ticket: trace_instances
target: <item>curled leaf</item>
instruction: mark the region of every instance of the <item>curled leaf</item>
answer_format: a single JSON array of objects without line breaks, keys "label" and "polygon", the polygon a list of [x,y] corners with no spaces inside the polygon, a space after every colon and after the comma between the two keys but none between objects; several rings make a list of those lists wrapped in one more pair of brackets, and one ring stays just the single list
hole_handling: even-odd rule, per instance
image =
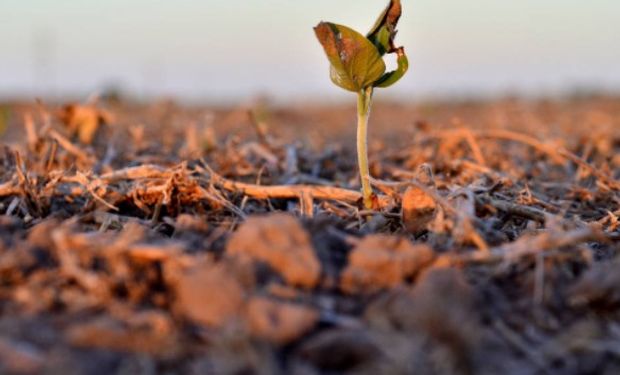
[{"label": "curled leaf", "polygon": [[376,87],[385,88],[391,86],[402,78],[405,74],[409,68],[409,64],[408,59],[404,51],[404,47],[400,47],[396,49],[397,59],[397,69],[386,73],[373,85]]},{"label": "curled leaf", "polygon": [[357,92],[372,85],[381,78],[386,69],[385,65],[377,48],[365,37],[359,33],[345,26],[326,22],[322,22],[314,28],[317,38],[322,45],[331,64],[330,76],[333,83],[347,90]]},{"label": "curled leaf", "polygon": [[402,13],[402,8],[400,0],[390,0],[390,2],[379,17],[372,28],[367,35],[367,37],[376,47],[381,55],[395,52],[397,48],[393,42],[397,32],[396,27]]}]

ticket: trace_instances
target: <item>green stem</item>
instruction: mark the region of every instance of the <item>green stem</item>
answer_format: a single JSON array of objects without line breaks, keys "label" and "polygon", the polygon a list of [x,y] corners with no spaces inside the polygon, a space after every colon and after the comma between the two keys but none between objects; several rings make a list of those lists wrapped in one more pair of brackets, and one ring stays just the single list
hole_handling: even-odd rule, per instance
[{"label": "green stem", "polygon": [[362,189],[363,202],[366,209],[372,209],[372,190],[369,179],[370,175],[368,162],[367,141],[368,118],[370,113],[370,108],[373,90],[372,85],[358,92],[358,97],[357,116],[358,120],[357,129],[357,145],[358,163]]}]

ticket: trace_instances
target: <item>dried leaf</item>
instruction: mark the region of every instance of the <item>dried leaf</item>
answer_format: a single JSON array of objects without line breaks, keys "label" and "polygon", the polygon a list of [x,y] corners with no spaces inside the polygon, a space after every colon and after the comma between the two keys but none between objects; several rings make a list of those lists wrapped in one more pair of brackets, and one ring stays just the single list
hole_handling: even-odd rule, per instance
[{"label": "dried leaf", "polygon": [[402,8],[400,0],[391,0],[385,9],[379,17],[370,31],[367,35],[367,37],[376,47],[381,55],[394,52],[396,48],[394,44],[394,39],[397,32],[396,27],[402,13]]}]

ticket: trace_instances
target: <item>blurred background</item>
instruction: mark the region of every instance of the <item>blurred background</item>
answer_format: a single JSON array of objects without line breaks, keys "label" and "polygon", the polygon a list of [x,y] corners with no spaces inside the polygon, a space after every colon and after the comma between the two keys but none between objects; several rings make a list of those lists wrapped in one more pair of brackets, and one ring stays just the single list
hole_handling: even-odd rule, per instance
[{"label": "blurred background", "polygon": [[[41,97],[59,100],[84,97],[97,92],[117,90],[138,99],[172,97],[191,102],[227,103],[265,95],[277,101],[330,100],[350,99],[349,94],[332,85],[328,77],[328,64],[311,28],[322,20],[346,24],[365,34],[387,2],[383,0],[247,0],[243,1],[205,0],[152,1],[146,0],[1,0],[0,5],[0,99]],[[532,0],[510,1],[484,0],[403,0],[404,12],[397,41],[406,47],[412,67],[409,75],[381,96],[405,100],[442,97],[487,96],[511,94],[544,96],[586,91],[617,92],[620,87],[620,4],[617,0]]]}]

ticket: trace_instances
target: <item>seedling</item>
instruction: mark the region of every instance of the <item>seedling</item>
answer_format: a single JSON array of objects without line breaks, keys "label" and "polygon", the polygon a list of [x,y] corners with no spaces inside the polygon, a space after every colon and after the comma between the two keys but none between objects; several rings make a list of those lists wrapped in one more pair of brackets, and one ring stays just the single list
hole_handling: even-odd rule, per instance
[{"label": "seedling", "polygon": [[[367,152],[367,129],[373,91],[377,87],[382,88],[389,87],[402,78],[408,69],[408,60],[403,47],[396,47],[394,43],[397,24],[402,12],[400,0],[391,0],[370,31],[365,37],[356,31],[345,26],[327,22],[321,22],[314,28],[317,38],[322,45],[330,63],[330,77],[333,83],[342,88],[356,93],[358,97],[357,104],[357,146],[358,162],[364,206],[368,209],[373,209],[373,194],[369,179],[370,177]],[[397,54],[397,69],[386,73],[386,66],[382,57],[386,54]]]}]

